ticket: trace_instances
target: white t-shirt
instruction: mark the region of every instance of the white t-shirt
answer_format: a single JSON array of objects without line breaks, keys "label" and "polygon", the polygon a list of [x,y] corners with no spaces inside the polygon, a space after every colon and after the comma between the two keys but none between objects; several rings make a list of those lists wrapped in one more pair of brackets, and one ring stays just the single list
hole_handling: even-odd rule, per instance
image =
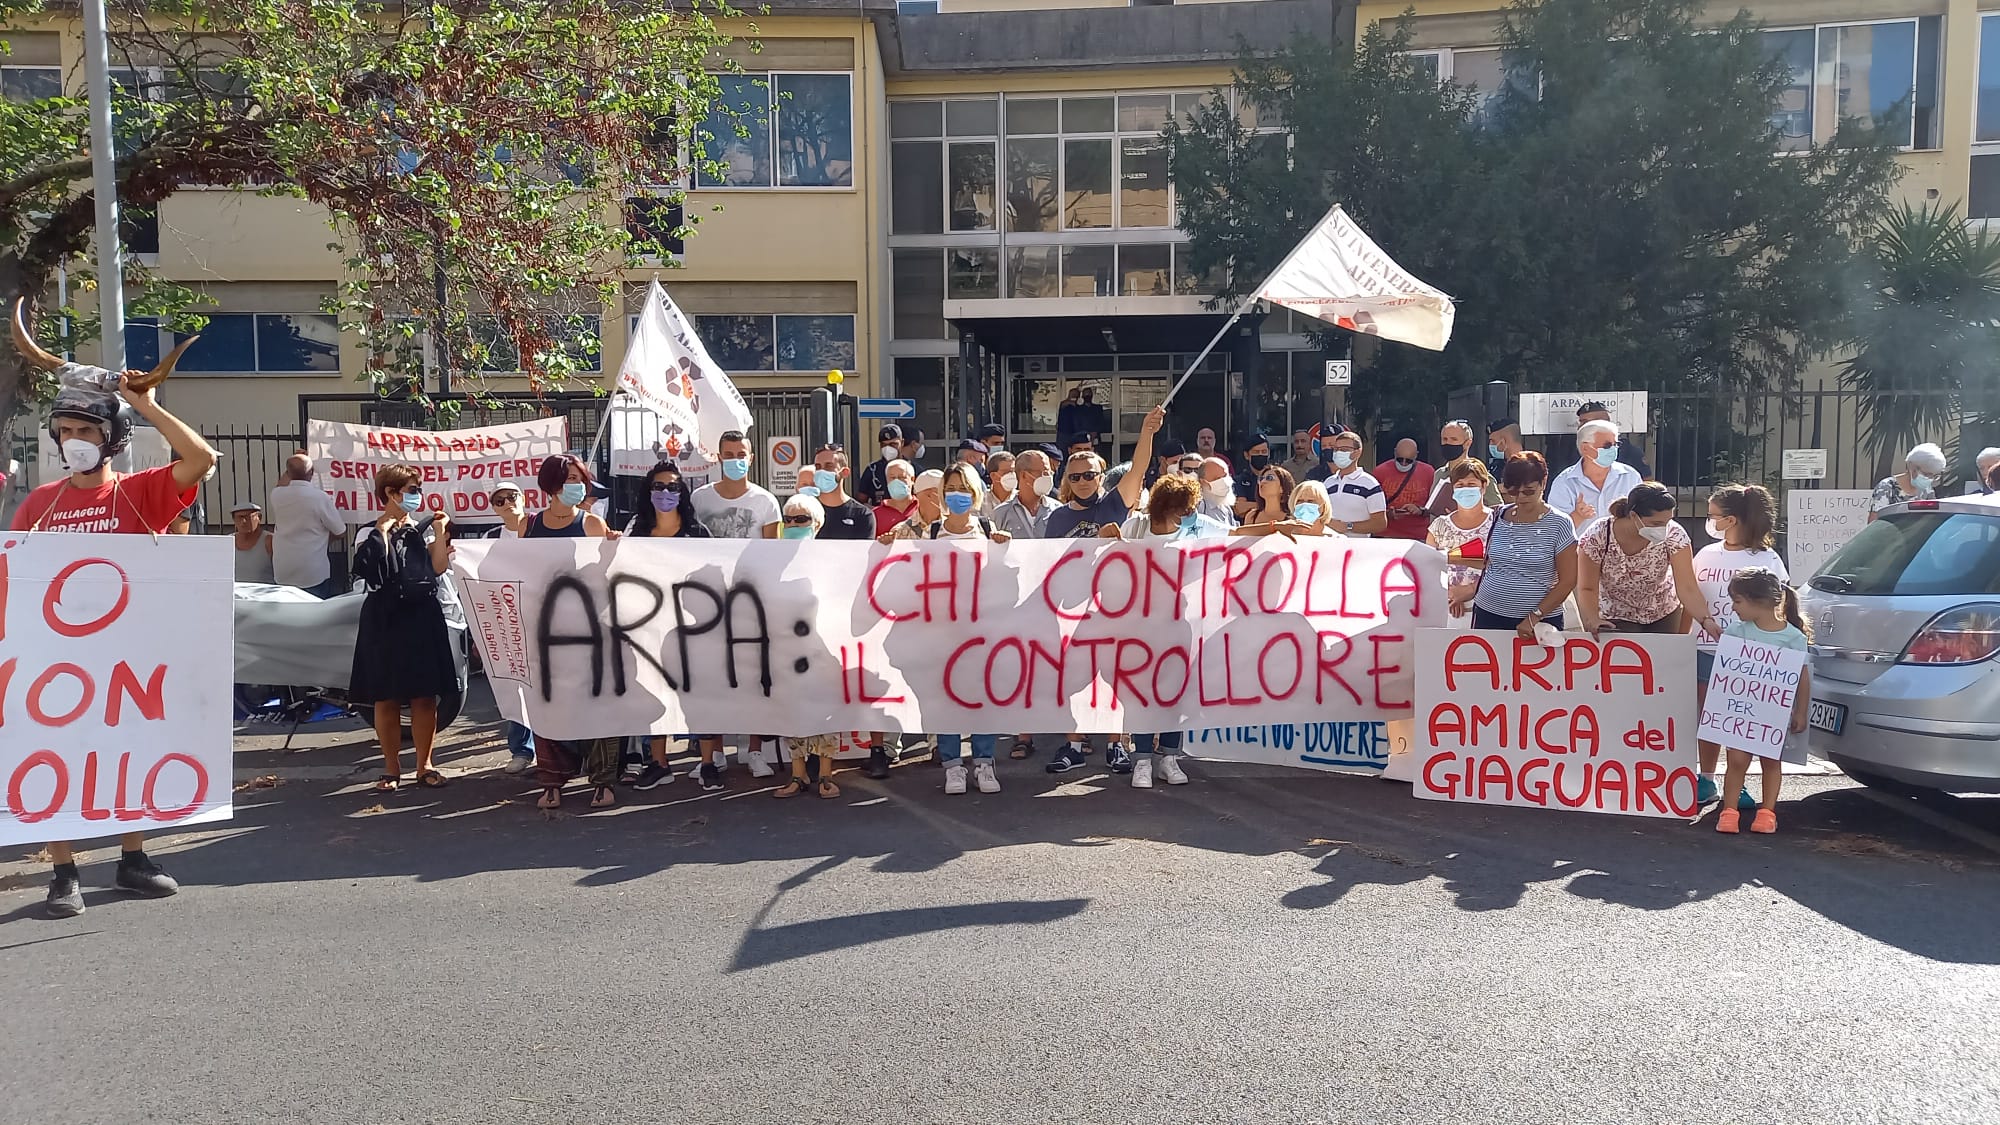
[{"label": "white t-shirt", "polygon": [[1365,470],[1357,470],[1345,476],[1331,475],[1323,482],[1329,496],[1329,510],[1326,514],[1327,518],[1350,524],[1364,522],[1376,513],[1386,513],[1387,505],[1384,491],[1378,480]]},{"label": "white t-shirt", "polygon": [[[1775,572],[1782,581],[1790,582],[1788,572],[1782,559],[1776,552],[1768,550],[1727,550],[1719,541],[1701,549],[1695,556],[1693,564],[1696,577],[1709,613],[1724,631],[1738,622],[1728,591],[1729,583],[1738,571],[1747,567],[1763,567]],[[1713,641],[1701,640],[1699,646],[1702,651],[1714,651]],[[1694,630],[1700,641],[1701,629],[1698,623]]]},{"label": "white t-shirt", "polygon": [[696,516],[715,538],[755,539],[764,537],[764,527],[781,521],[781,507],[775,496],[767,490],[754,484],[747,484],[744,494],[733,499],[725,497],[717,491],[718,484],[708,484],[693,492],[692,499]]}]

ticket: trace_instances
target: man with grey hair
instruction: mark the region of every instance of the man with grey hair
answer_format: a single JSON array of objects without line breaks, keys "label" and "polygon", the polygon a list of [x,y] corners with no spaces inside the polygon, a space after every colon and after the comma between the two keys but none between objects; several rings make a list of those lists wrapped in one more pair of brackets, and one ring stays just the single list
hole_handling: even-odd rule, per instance
[{"label": "man with grey hair", "polygon": [[1055,504],[1048,498],[1054,490],[1050,459],[1041,449],[1028,449],[1016,455],[1013,461],[1014,491],[1012,496],[996,505],[991,514],[991,521],[996,528],[1017,539],[1041,539]]},{"label": "man with grey hair", "polygon": [[1230,528],[1236,527],[1239,521],[1234,511],[1234,486],[1229,462],[1219,457],[1211,456],[1201,459],[1198,476],[1202,484],[1202,496],[1197,506],[1197,514],[1213,519]]},{"label": "man with grey hair", "polygon": [[298,452],[287,460],[282,482],[272,490],[268,505],[268,520],[273,526],[273,569],[276,583],[298,587],[325,599],[339,593],[339,579],[330,576],[329,546],[345,536],[346,526],[332,500],[315,479],[315,468],[310,456]]},{"label": "man with grey hair", "polygon": [[1636,470],[1618,460],[1619,427],[1611,421],[1597,420],[1584,423],[1578,430],[1577,445],[1581,460],[1558,475],[1548,488],[1546,503],[1551,508],[1570,517],[1575,528],[1580,531],[1599,515],[1608,513],[1612,502],[1628,495],[1643,479]]},{"label": "man with grey hair", "polygon": [[1995,467],[2000,467],[2000,447],[1987,447],[1980,451],[1976,458],[1976,466],[1978,479],[1967,483],[1965,489],[1966,495],[1981,494],[1994,495],[1995,490],[1988,478]]},{"label": "man with grey hair", "polygon": [[1926,442],[1913,446],[1905,457],[1905,471],[1879,481],[1871,496],[1869,518],[1871,524],[1885,508],[1918,499],[1934,497],[1936,487],[1946,468],[1946,460],[1942,450],[1936,443]]}]

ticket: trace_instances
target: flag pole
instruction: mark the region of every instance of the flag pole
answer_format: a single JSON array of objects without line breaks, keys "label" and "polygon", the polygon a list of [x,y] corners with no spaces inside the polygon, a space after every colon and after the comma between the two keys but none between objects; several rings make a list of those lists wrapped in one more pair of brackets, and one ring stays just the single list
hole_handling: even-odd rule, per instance
[{"label": "flag pole", "polygon": [[614,389],[606,398],[606,404],[602,412],[590,452],[585,463],[594,467],[598,453],[606,441],[610,413],[622,391]]},{"label": "flag pole", "polygon": [[1168,405],[1200,365],[1221,341],[1224,336],[1262,295],[1263,291],[1292,261],[1303,249],[1308,239],[1324,225],[1329,217],[1343,208],[1336,202],[1267,276],[1266,280],[1240,305],[1206,346],[1195,358],[1162,402],[1162,406]]}]

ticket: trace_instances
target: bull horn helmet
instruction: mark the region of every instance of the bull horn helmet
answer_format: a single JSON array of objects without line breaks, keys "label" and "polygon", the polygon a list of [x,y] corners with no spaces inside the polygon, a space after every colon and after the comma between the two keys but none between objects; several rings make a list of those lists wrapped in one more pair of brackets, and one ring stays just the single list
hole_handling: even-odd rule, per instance
[{"label": "bull horn helmet", "polygon": [[[31,366],[44,371],[61,371],[66,368],[73,368],[78,378],[71,379],[65,371],[63,383],[87,382],[106,387],[115,383],[103,369],[70,363],[41,348],[26,325],[26,298],[16,299],[11,324],[14,344],[24,361]],[[151,371],[125,381],[136,391],[146,391],[158,386],[172,374],[177,363],[188,348],[199,339],[198,335],[189,337],[174,348]]]}]

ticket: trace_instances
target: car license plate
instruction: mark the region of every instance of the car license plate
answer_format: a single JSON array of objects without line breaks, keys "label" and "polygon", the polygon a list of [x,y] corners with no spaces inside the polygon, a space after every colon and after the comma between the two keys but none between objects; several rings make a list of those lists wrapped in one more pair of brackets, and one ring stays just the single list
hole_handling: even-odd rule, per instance
[{"label": "car license plate", "polygon": [[1847,706],[1813,699],[1809,704],[1808,715],[1809,725],[1813,728],[1837,735],[1842,733],[1847,715]]}]

